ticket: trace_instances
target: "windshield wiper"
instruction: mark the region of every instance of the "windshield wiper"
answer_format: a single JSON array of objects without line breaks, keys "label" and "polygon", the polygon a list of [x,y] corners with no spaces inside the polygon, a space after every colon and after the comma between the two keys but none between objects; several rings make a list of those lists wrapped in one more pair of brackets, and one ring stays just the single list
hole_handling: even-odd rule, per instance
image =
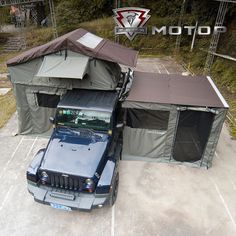
[{"label": "windshield wiper", "polygon": [[[94,136],[96,135],[96,130],[92,128],[82,127],[81,126],[75,127],[69,126],[69,127],[65,125],[60,124],[60,125],[57,126],[63,127],[62,128],[74,133],[79,134],[82,132],[85,134],[86,133],[87,135]],[[102,131],[104,132],[104,130],[99,130]]]},{"label": "windshield wiper", "polygon": [[94,129],[90,128],[78,127],[78,129],[82,131],[86,131],[90,133],[92,135],[94,135],[96,133]]}]

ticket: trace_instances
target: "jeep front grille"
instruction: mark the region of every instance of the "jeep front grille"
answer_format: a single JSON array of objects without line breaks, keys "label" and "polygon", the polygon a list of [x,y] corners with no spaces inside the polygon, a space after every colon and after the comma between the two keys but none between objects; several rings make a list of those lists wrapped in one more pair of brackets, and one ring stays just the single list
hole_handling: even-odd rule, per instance
[{"label": "jeep front grille", "polygon": [[71,190],[78,191],[78,190],[81,191],[83,183],[81,178],[77,177],[64,175],[62,174],[52,173],[48,173],[48,178],[47,185],[58,188]]}]

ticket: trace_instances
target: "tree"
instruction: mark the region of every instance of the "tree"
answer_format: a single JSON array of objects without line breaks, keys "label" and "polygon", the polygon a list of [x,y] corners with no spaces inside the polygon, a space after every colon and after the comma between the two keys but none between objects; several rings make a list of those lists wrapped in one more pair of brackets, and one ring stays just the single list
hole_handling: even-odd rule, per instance
[{"label": "tree", "polygon": [[86,1],[82,0],[71,0],[67,1],[59,1],[56,9],[57,13],[57,19],[58,29],[60,34],[68,32],[74,29],[78,28],[79,23],[86,21],[94,20],[95,19],[104,17],[112,14],[112,4],[110,1],[104,0],[90,0]]},{"label": "tree", "polygon": [[4,7],[0,8],[0,26],[10,22],[10,11],[9,7],[5,7],[3,8]]}]

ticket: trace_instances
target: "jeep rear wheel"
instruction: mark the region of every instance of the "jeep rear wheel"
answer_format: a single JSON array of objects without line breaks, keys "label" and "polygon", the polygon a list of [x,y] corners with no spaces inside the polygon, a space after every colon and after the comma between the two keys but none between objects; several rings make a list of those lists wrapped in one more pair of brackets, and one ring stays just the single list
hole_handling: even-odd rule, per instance
[{"label": "jeep rear wheel", "polygon": [[109,201],[109,205],[112,206],[113,206],[117,198],[118,193],[119,179],[119,173],[116,174],[118,175],[116,175],[112,190]]}]

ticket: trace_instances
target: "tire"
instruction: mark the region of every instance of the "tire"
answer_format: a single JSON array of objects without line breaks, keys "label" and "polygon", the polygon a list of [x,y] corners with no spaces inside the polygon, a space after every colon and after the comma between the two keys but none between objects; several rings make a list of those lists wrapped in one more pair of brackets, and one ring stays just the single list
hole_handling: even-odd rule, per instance
[{"label": "tire", "polygon": [[120,149],[119,156],[119,160],[122,160],[122,153],[123,149],[122,144]]},{"label": "tire", "polygon": [[119,140],[120,149],[119,156],[119,160],[122,160],[122,156],[123,146],[123,141]]},{"label": "tire", "polygon": [[109,199],[109,206],[112,207],[116,201],[118,193],[119,181],[119,173],[117,173],[115,179],[114,183],[112,187],[112,191]]}]

